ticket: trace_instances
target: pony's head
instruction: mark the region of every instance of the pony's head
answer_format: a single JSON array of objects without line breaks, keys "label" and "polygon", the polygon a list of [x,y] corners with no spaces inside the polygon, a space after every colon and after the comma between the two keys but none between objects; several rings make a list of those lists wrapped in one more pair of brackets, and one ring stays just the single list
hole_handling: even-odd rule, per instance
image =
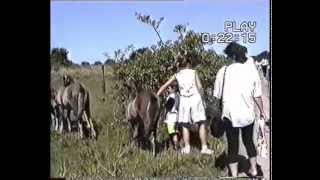
[{"label": "pony's head", "polygon": [[63,85],[66,86],[70,85],[73,81],[73,79],[70,75],[64,74],[63,77]]}]

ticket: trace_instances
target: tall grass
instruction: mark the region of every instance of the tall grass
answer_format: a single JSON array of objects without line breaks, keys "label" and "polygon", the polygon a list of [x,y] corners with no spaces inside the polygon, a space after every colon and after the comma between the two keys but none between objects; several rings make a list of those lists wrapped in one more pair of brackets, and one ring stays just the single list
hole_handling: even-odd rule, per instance
[{"label": "tall grass", "polygon": [[[133,148],[128,146],[128,136],[126,126],[121,123],[116,123],[113,117],[114,103],[111,86],[113,82],[111,78],[111,69],[107,69],[105,76],[107,93],[103,95],[101,84],[101,69],[65,69],[61,71],[52,73],[58,76],[66,72],[72,75],[86,86],[90,93],[90,100],[92,117],[98,127],[99,134],[97,140],[90,140],[88,139],[80,140],[73,134],[66,134],[60,135],[55,133],[51,133],[51,177],[67,177],[70,179],[79,179],[83,177],[87,178],[90,177],[98,179],[109,177],[123,178],[144,177],[165,177],[188,176],[207,176],[214,177],[218,176],[220,172],[215,166],[215,158],[222,152],[222,141],[210,137],[209,141],[211,148],[215,149],[215,154],[211,156],[201,155],[196,149],[194,153],[187,155],[182,155],[171,150],[165,150],[159,153],[157,157],[153,157],[151,152]],[[160,141],[167,137],[163,123],[159,135]]]}]

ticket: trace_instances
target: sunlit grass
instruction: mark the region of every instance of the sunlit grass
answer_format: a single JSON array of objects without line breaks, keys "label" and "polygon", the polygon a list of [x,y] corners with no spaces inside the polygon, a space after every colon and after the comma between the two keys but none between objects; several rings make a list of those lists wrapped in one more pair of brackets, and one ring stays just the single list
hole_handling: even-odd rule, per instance
[{"label": "sunlit grass", "polygon": [[[216,156],[222,152],[222,144],[221,140],[210,137],[209,143],[211,148],[216,151],[213,156],[200,155],[199,150],[194,149],[192,154],[188,155],[182,155],[171,150],[165,150],[161,152],[155,157],[148,151],[128,147],[128,138],[126,126],[115,122],[113,118],[113,111],[115,103],[111,97],[111,82],[110,73],[106,71],[106,87],[107,93],[103,95],[101,84],[101,71],[99,74],[99,69],[94,69],[92,73],[86,72],[83,76],[80,72],[73,70],[72,75],[86,86],[90,93],[91,107],[92,116],[99,129],[99,135],[97,140],[79,140],[75,134],[65,134],[61,135],[56,133],[51,133],[51,177],[67,177],[75,179],[82,177],[120,177],[124,178],[137,177],[163,177],[186,176],[204,176],[215,177],[219,175],[219,171],[214,165]],[[165,127],[162,123],[158,139],[160,142],[168,137],[165,131]]]}]

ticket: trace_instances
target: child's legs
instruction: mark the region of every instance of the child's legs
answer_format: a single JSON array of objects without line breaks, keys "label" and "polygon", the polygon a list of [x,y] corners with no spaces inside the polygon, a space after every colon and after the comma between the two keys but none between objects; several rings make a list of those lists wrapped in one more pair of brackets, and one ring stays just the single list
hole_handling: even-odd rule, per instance
[{"label": "child's legs", "polygon": [[170,124],[168,121],[167,126],[168,134],[171,135],[177,132],[176,130],[175,123],[170,122]]},{"label": "child's legs", "polygon": [[172,134],[172,139],[175,146],[177,146],[179,142],[178,135],[179,134],[176,133]]},{"label": "child's legs", "polygon": [[175,122],[177,118],[176,114],[168,114],[167,119],[167,123],[166,121],[168,133],[170,137],[170,141],[171,143],[174,147],[176,149],[178,145],[178,134],[177,123]]},{"label": "child's legs", "polygon": [[170,134],[170,140],[173,147],[173,149],[177,150],[179,147],[179,142],[177,133],[172,133],[174,134]]}]

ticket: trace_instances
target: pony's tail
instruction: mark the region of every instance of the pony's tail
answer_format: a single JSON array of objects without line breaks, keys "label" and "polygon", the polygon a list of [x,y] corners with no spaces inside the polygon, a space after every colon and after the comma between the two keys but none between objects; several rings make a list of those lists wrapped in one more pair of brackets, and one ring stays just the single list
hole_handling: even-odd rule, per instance
[{"label": "pony's tail", "polygon": [[84,96],[83,92],[80,91],[78,95],[77,102],[78,102],[77,107],[77,119],[79,120],[82,116],[82,114],[84,110],[83,104],[84,100]]},{"label": "pony's tail", "polygon": [[86,113],[88,118],[90,119],[91,117],[90,100],[90,96],[88,92],[86,92],[85,95],[85,113]]}]

